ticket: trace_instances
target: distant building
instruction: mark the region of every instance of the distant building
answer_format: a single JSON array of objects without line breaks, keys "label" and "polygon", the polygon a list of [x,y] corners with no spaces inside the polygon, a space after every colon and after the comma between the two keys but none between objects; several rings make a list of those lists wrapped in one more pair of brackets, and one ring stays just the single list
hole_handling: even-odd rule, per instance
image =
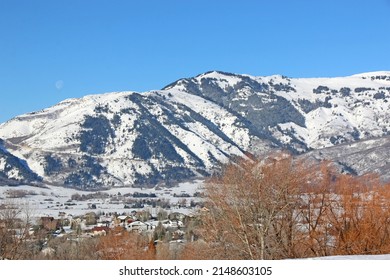
[{"label": "distant building", "polygon": [[59,225],[59,220],[56,219],[52,217],[41,217],[40,221],[42,228],[49,231],[53,231],[57,229]]}]

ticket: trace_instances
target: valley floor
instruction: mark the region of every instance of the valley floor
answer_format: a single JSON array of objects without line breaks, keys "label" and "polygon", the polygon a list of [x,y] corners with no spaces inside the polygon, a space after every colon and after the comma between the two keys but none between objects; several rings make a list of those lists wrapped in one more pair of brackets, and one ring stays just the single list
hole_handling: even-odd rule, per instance
[{"label": "valley floor", "polygon": [[[189,214],[195,210],[191,205],[191,200],[193,205],[200,202],[200,198],[195,196],[202,191],[203,181],[198,180],[191,182],[181,183],[176,186],[170,187],[140,188],[134,188],[130,187],[122,188],[114,188],[109,190],[94,192],[81,191],[79,190],[53,186],[38,187],[32,186],[27,186],[10,187],[6,186],[0,187],[0,201],[12,200],[28,207],[32,215],[38,217],[45,216],[58,217],[60,212],[74,216],[83,215],[88,212],[124,213],[125,212],[137,211],[141,209],[147,210],[152,214],[156,214],[163,209],[169,212],[179,212],[185,214]],[[136,199],[144,202],[164,201],[164,205],[160,206],[144,203],[135,206]],[[80,198],[74,201],[72,197],[76,196]]]}]

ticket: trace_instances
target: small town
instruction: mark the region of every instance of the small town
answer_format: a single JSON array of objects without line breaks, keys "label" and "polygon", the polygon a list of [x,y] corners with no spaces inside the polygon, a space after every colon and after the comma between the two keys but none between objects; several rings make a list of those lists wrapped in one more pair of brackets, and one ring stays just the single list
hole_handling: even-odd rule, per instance
[{"label": "small town", "polygon": [[[0,194],[0,230],[9,234],[4,234],[0,239],[2,258],[23,258],[27,257],[31,259],[82,258],[82,256],[55,256],[59,246],[77,247],[81,244],[92,243],[113,232],[124,232],[141,236],[145,240],[154,247],[160,244],[165,244],[170,252],[176,252],[188,241],[194,241],[197,237],[194,230],[198,214],[208,211],[201,199],[201,181],[196,181],[181,184],[175,188],[158,187],[151,189],[117,189],[108,191],[88,192],[46,186],[42,188],[30,186],[10,187],[2,187]],[[24,250],[20,249],[12,251],[15,255],[7,255],[6,250],[7,244],[10,240],[20,245],[27,246],[29,254],[23,257]],[[54,190],[58,195],[51,195]]]}]

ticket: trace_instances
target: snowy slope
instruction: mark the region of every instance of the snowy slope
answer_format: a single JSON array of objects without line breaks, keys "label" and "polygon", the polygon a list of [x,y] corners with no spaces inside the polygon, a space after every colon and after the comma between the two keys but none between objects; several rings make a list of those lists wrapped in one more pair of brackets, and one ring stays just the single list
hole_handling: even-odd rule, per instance
[{"label": "snowy slope", "polygon": [[178,80],[161,90],[142,93],[130,92],[120,92],[87,96],[83,98],[66,100],[50,108],[37,112],[20,116],[0,125],[0,135],[8,152],[25,161],[30,169],[50,183],[86,189],[91,189],[138,184],[155,184],[162,181],[169,182],[210,174],[213,169],[233,156],[244,156],[246,152],[260,154],[275,148],[288,149],[295,153],[302,153],[314,150],[367,139],[384,137],[389,134],[390,72],[376,72],[360,74],[347,77],[297,79],[280,76],[259,77],[212,71],[191,78]]},{"label": "snowy slope", "polygon": [[320,161],[324,159],[334,162],[344,172],[356,175],[362,175],[372,173],[380,174],[383,181],[390,181],[390,136],[383,136],[385,137],[374,138],[367,140],[363,140],[350,143],[342,144],[327,148],[315,150],[302,155]]},{"label": "snowy slope", "polygon": [[253,141],[267,147],[270,143],[251,135],[248,128],[240,122],[240,118],[211,102],[192,95],[179,92],[154,91],[145,93],[125,92],[87,96],[81,99],[66,100],[55,106],[36,113],[22,115],[0,126],[0,134],[4,137],[6,146],[15,155],[25,160],[32,169],[50,183],[89,189],[138,184],[155,184],[162,180],[173,181],[209,174],[215,166],[228,160],[230,156],[243,156]]},{"label": "snowy slope", "polygon": [[258,77],[246,75],[235,75],[227,73],[213,71],[190,79],[182,79],[165,88],[170,90],[175,89],[192,93],[213,101],[228,109],[241,115],[254,124],[259,131],[271,138],[275,138],[287,147],[298,152],[302,152],[312,149],[328,147],[338,144],[373,137],[379,137],[388,134],[389,126],[390,72],[374,72],[356,75],[348,77],[295,79],[282,76]]},{"label": "snowy slope", "polygon": [[0,185],[11,185],[27,183],[37,183],[41,181],[41,178],[31,170],[25,162],[9,153],[3,145],[3,142],[0,138]]}]

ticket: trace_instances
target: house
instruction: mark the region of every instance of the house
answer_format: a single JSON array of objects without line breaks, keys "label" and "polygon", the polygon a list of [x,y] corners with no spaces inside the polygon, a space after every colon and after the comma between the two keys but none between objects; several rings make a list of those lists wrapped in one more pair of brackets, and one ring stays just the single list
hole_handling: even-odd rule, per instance
[{"label": "house", "polygon": [[101,215],[98,219],[98,223],[104,224],[108,226],[109,225],[112,223],[113,219],[111,216],[107,215]]},{"label": "house", "polygon": [[40,221],[42,228],[49,231],[53,231],[57,229],[59,226],[59,220],[55,219],[52,217],[41,217]]},{"label": "house", "polygon": [[125,215],[121,215],[117,217],[116,216],[115,223],[117,225],[121,225],[119,226],[127,227],[127,225],[134,221],[132,217]]},{"label": "house", "polygon": [[182,213],[178,212],[172,212],[174,213],[170,213],[168,216],[168,219],[173,220],[184,221],[186,217],[186,215]]},{"label": "house", "polygon": [[177,229],[179,226],[177,221],[165,220],[161,222],[163,227],[166,229]]},{"label": "house", "polygon": [[132,231],[139,231],[139,232],[143,231],[147,231],[152,229],[152,226],[150,224],[139,221],[135,221],[135,222],[130,223],[127,228],[127,230]]},{"label": "house", "polygon": [[108,233],[110,229],[108,227],[104,226],[94,226],[96,227],[92,228],[91,233],[92,231],[93,236],[104,236],[108,234],[106,233]]}]

